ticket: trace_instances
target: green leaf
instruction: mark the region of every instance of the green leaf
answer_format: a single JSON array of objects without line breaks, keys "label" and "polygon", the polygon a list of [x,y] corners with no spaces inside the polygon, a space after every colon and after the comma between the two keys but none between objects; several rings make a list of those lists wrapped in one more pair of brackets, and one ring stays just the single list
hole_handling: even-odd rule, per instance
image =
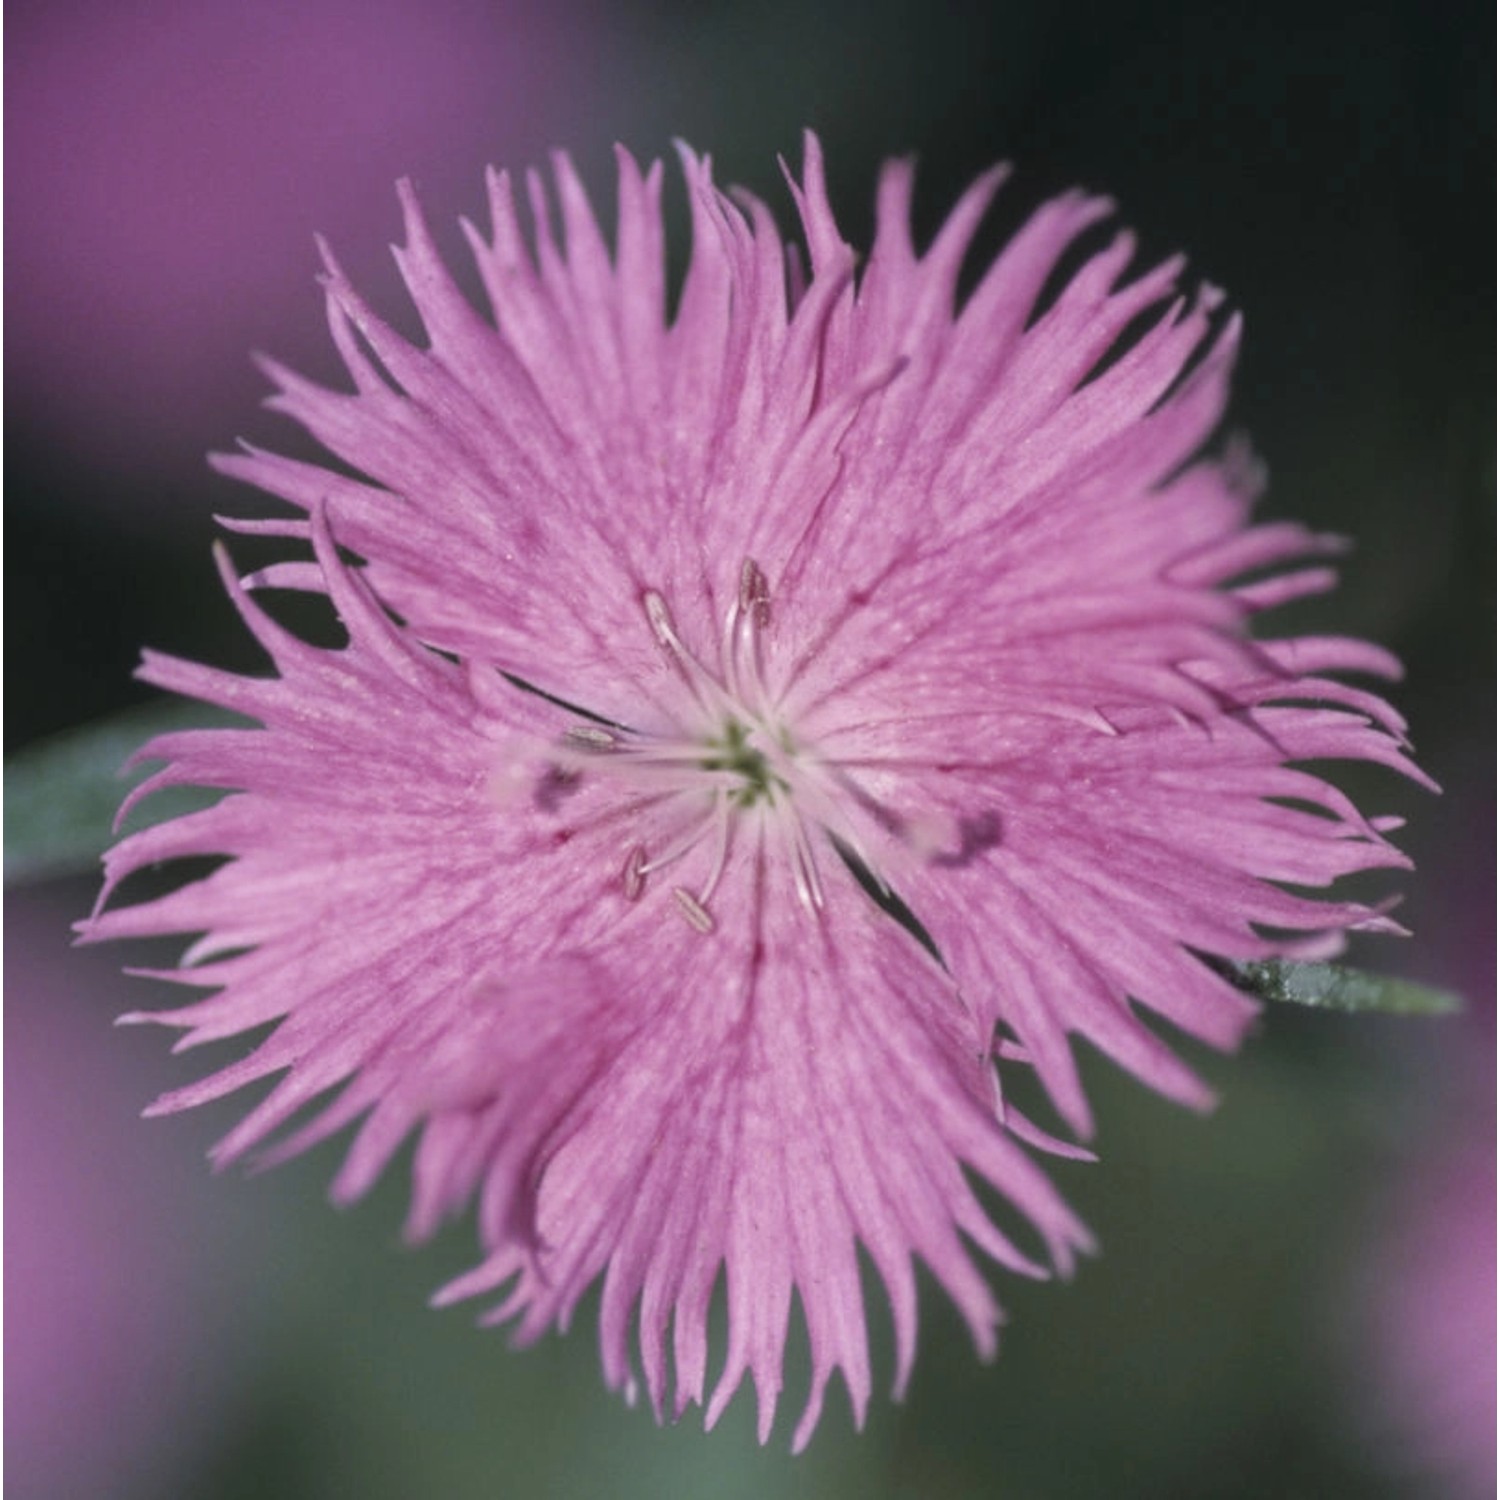
[{"label": "green leaf", "polygon": [[1227,964],[1228,976],[1243,989],[1263,1000],[1337,1011],[1410,1016],[1436,1016],[1453,1014],[1463,1010],[1463,1000],[1453,993],[1337,965],[1271,960]]},{"label": "green leaf", "polygon": [[[123,772],[124,762],[150,738],[163,732],[198,727],[219,727],[247,722],[238,717],[200,704],[163,701],[42,740],[11,756],[5,763],[4,876],[6,886],[91,872],[114,837],[112,822],[126,792],[150,773],[150,765]],[[213,804],[223,792],[188,787],[163,789],[134,810],[120,831],[131,831]]]}]

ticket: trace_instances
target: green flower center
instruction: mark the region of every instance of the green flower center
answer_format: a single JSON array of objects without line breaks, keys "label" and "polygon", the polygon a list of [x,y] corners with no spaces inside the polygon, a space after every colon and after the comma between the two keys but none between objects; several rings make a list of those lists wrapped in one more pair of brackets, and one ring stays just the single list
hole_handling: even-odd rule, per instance
[{"label": "green flower center", "polygon": [[751,808],[762,800],[771,801],[779,794],[790,791],[789,783],[774,770],[767,755],[752,742],[749,729],[737,719],[729,719],[721,735],[706,743],[707,755],[698,764],[705,771],[734,773],[742,779],[742,784],[730,792],[731,801],[739,808]]}]

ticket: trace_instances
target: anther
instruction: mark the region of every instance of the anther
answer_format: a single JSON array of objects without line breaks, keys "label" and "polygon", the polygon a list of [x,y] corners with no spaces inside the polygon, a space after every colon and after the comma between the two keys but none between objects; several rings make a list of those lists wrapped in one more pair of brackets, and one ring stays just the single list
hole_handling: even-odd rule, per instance
[{"label": "anther", "polygon": [[674,652],[682,651],[683,647],[675,632],[670,613],[664,600],[660,594],[654,591],[647,591],[644,596],[643,603],[650,624],[659,642]]},{"label": "anther", "polygon": [[582,725],[574,725],[565,730],[563,738],[569,744],[583,749],[605,751],[618,748],[620,742],[617,736],[599,727]]},{"label": "anther", "polygon": [[715,927],[714,918],[706,909],[686,888],[679,886],[673,888],[672,893],[689,925],[702,934],[706,935],[712,933]]},{"label": "anther", "polygon": [[622,874],[622,882],[625,899],[632,902],[639,899],[644,887],[645,879],[645,848],[638,844],[631,848],[626,858]]},{"label": "anther", "polygon": [[763,573],[753,559],[747,557],[742,564],[740,579],[739,602],[741,610],[746,613],[757,627],[764,628],[770,621],[770,595],[768,583]]}]

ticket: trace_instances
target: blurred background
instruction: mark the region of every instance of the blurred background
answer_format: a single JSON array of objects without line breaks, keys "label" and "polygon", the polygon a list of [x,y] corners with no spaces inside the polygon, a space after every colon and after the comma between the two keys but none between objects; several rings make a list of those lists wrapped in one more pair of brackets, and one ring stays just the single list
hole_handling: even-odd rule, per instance
[{"label": "blurred background", "polygon": [[[791,219],[775,159],[818,128],[845,233],[868,245],[875,169],[891,153],[919,154],[918,227],[929,230],[976,171],[1002,157],[1019,168],[981,244],[986,255],[1034,204],[1077,183],[1114,194],[1151,262],[1179,249],[1245,313],[1248,333],[1230,425],[1249,433],[1272,475],[1266,510],[1356,537],[1339,596],[1284,612],[1277,629],[1335,627],[1394,647],[1410,668],[1396,694],[1441,800],[1372,774],[1354,786],[1366,809],[1407,815],[1406,943],[1383,940],[1356,959],[1468,995],[1461,1020],[1401,1022],[1277,1011],[1237,1059],[1201,1059],[1224,1103],[1199,1121],[1092,1066],[1102,1163],[1057,1172],[1104,1247],[1070,1286],[1001,1285],[1012,1320],[995,1365],[976,1363],[956,1315],[931,1294],[909,1399],[875,1402],[863,1437],[835,1398],[809,1453],[792,1461],[781,1428],[761,1451],[744,1394],[708,1439],[692,1419],[663,1431],[604,1391],[588,1303],[573,1332],[522,1354],[424,1297],[471,1256],[467,1225],[415,1255],[399,1248],[401,1173],[347,1214],[322,1201],[336,1149],[253,1180],[211,1178],[201,1158],[241,1104],[144,1125],[139,1107],[204,1064],[167,1058],[163,1035],[109,1031],[111,1016],[161,998],[117,972],[122,954],[69,951],[66,925],[92,902],[92,879],[59,880],[9,893],[6,937],[6,1479],[20,1497],[499,1496],[1476,1496],[1494,1493],[1494,163],[1493,8],[1460,2],[996,4],[466,0],[14,0],[7,10],[5,149],[9,611],[7,752],[147,699],[129,675],[141,644],[260,671],[208,563],[214,512],[266,513],[255,496],[207,472],[202,455],[239,437],[305,452],[290,426],[261,411],[252,347],[332,379],[311,235],[326,232],[356,281],[397,321],[394,177],[409,172],[456,258],[459,214],[479,215],[485,164],[528,165],[561,144],[607,206],[616,139],[649,159],[683,136]],[[871,1295],[879,1370],[891,1371],[887,1314]]]}]

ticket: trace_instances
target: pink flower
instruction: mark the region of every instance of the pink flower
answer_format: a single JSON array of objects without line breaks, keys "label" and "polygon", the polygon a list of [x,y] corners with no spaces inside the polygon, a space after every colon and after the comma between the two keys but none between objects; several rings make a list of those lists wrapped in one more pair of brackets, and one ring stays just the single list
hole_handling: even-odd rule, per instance
[{"label": "pink flower", "polygon": [[[504,173],[491,178],[492,243],[469,231],[495,323],[474,312],[441,265],[409,187],[401,267],[432,344],[419,351],[378,319],[327,257],[329,320],[356,389],[342,395],[272,365],[276,401],[363,478],[249,449],[220,467],[295,504],[308,518],[237,528],[310,539],[316,557],[224,582],[280,674],[252,680],[148,653],[146,681],[246,713],[265,727],[165,735],[141,753],[169,763],[137,792],[184,782],[232,790],[216,807],[127,838],[108,856],[106,898],[131,871],[184,855],[232,856],[205,879],[86,923],[89,939],[202,932],[169,979],[215,991],[196,1005],[137,1017],[183,1028],[185,1047],[280,1023],[251,1054],[152,1106],[164,1114],[282,1074],[214,1157],[230,1162],[302,1116],[268,1153],[278,1161],[362,1119],[333,1195],[360,1196],[410,1132],[419,1131],[409,1232],[419,1240],[476,1196],[483,1261],[438,1298],[505,1292],[491,1316],[537,1338],[602,1275],[601,1343],[607,1380],[633,1390],[631,1338],[657,1415],[705,1399],[708,1301],[724,1267],[730,1347],[706,1414],[711,1424],[748,1371],[771,1427],[794,1289],[810,1330],[814,1384],[794,1442],[806,1443],[836,1367],[862,1420],[871,1384],[856,1246],[878,1267],[894,1307],[899,1395],[916,1345],[913,1256],[926,1261],[989,1354],[999,1312],[969,1246],[1026,1275],[1067,1269],[1089,1238],[1019,1143],[1067,1151],[1000,1099],[996,1057],[1031,1065],[1076,1133],[1092,1128],[1067,1039],[1076,1032],[1165,1094],[1201,1107],[1208,1093],[1132,1008],[1129,996],[1206,1043],[1233,1046],[1255,1007],[1203,959],[1334,952],[1348,928],[1391,929],[1369,906],[1291,892],[1403,860],[1372,821],[1300,763],[1319,758],[1374,760],[1414,775],[1389,706],[1326,672],[1397,672],[1383,650],[1335,637],[1252,643],[1250,617],[1332,581],[1321,563],[1236,585],[1244,573],[1337,548],[1291,523],[1248,528],[1249,462],[1196,457],[1221,414],[1238,324],[1213,329],[1217,294],[1175,299],[1178,260],[1122,283],[1134,242],[1120,234],[1038,310],[1061,253],[1111,205],[1073,193],[1040,210],[957,308],[961,260],[1002,174],[981,178],[920,257],[909,240],[910,164],[886,167],[868,266],[838,237],[812,138],[796,196],[812,264],[805,274],[759,201],[715,190],[708,162],[683,151],[695,241],[674,314],[663,270],[662,173],[620,157],[618,242],[610,252],[567,160],[554,164],[565,240],[554,240],[542,180],[528,177],[535,237],[522,232]],[[250,597],[261,586],[327,591],[349,635],[346,650],[318,650],[278,628]],[[1039,1243],[1025,1252],[993,1223],[965,1173],[997,1190]],[[1121,338],[1150,309],[1156,321],[1122,353]]]}]

